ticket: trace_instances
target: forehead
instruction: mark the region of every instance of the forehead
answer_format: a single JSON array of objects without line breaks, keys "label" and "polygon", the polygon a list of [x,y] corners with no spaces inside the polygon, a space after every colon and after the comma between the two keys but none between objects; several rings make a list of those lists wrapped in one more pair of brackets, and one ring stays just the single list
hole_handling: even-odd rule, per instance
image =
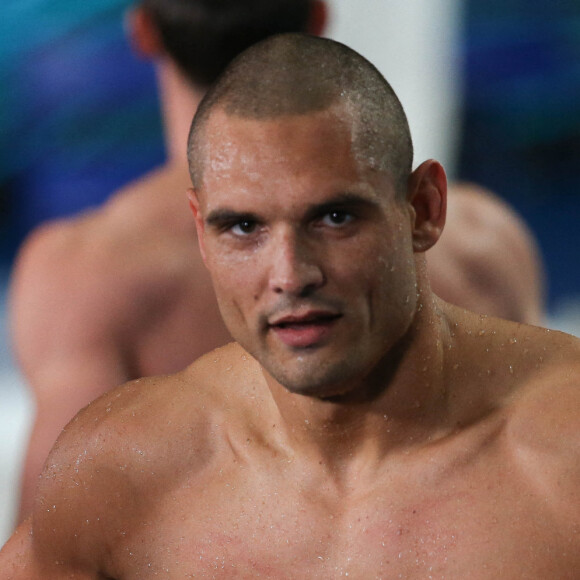
[{"label": "forehead", "polygon": [[221,170],[230,162],[266,162],[280,165],[310,158],[314,153],[321,161],[325,156],[330,160],[339,157],[344,161],[351,157],[352,141],[352,122],[350,116],[340,111],[328,110],[302,115],[286,115],[265,119],[257,119],[228,114],[222,109],[217,109],[208,120],[204,135],[205,171]]},{"label": "forehead", "polygon": [[331,190],[348,188],[379,189],[390,188],[390,176],[381,175],[357,156],[354,140],[354,118],[342,107],[332,107],[326,110],[302,115],[281,116],[271,119],[258,119],[229,115],[220,108],[211,113],[204,130],[201,165],[203,169],[200,192],[204,198],[214,195],[235,183],[237,196],[246,188],[274,188],[278,191],[288,188],[295,192],[301,184],[314,184]]}]

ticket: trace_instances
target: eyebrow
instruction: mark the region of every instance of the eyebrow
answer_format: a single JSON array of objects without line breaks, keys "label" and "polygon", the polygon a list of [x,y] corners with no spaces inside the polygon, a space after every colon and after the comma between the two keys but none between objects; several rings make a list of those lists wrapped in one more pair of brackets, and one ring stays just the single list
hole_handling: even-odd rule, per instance
[{"label": "eyebrow", "polygon": [[255,221],[259,220],[258,216],[250,212],[240,212],[227,208],[217,209],[210,212],[205,221],[208,226],[219,227],[231,223],[242,220]]},{"label": "eyebrow", "polygon": [[[346,192],[337,195],[323,203],[314,205],[309,207],[305,215],[306,221],[339,207],[342,209],[359,208],[374,209],[378,207],[379,203],[374,200],[362,195],[350,192]],[[244,220],[259,222],[261,218],[256,214],[252,212],[239,212],[227,207],[216,209],[210,212],[205,220],[206,224],[211,227],[221,227],[228,224]]]}]

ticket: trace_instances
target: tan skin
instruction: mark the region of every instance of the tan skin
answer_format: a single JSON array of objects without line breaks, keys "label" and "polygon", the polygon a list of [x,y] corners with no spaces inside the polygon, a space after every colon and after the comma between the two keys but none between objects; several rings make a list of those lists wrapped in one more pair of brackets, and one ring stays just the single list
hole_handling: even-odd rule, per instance
[{"label": "tan skin", "polygon": [[[190,181],[184,155],[188,125],[203,91],[183,78],[165,51],[156,28],[147,13],[137,6],[130,12],[127,25],[136,53],[156,61],[169,161],[165,166],[115,193],[106,205],[77,219],[54,222],[37,230],[24,245],[13,273],[11,309],[14,347],[21,369],[34,396],[36,413],[22,475],[20,519],[31,511],[38,476],[52,445],[64,425],[86,404],[117,385],[134,378],[176,372],[201,355],[231,339],[220,317],[209,277],[201,261],[184,193]],[[533,239],[505,204],[460,184],[452,197],[450,218],[443,239],[428,255],[429,272],[435,293],[447,300],[480,312],[531,323],[541,323],[540,267],[535,263]],[[320,35],[326,24],[326,4],[312,1],[309,30]],[[466,237],[478,243],[466,245]]]},{"label": "tan skin", "polygon": [[[1,580],[204,578],[399,578],[420,579],[575,578],[580,567],[580,528],[579,343],[571,336],[470,313],[440,301],[429,290],[423,252],[439,238],[445,217],[445,174],[435,161],[424,162],[412,175],[406,196],[397,198],[390,177],[374,173],[353,159],[344,114],[338,109],[263,122],[230,117],[217,110],[211,118],[202,188],[190,194],[202,247],[228,327],[239,342],[210,353],[179,374],[130,383],[102,397],[78,415],[61,436],[42,479],[32,521],[24,523],[0,554]],[[231,149],[228,163],[217,163],[214,154],[228,143]]]}]

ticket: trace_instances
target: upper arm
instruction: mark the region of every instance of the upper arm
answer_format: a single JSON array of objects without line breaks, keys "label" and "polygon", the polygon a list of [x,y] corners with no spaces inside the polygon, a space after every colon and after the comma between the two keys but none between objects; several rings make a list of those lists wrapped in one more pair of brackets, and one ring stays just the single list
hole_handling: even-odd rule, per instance
[{"label": "upper arm", "polygon": [[104,578],[99,573],[96,567],[81,558],[77,559],[64,542],[63,536],[57,533],[51,534],[44,530],[36,530],[30,518],[21,524],[0,551],[0,580],[59,580],[66,578],[73,580],[98,580]]},{"label": "upper arm", "polygon": [[[112,576],[106,573],[110,564],[108,557],[113,538],[121,525],[129,525],[133,488],[125,482],[124,471],[117,469],[117,464],[124,464],[124,459],[115,460],[119,455],[123,456],[123,447],[118,438],[118,429],[106,411],[111,402],[105,401],[89,406],[72,421],[62,433],[50,454],[40,478],[31,516],[21,524],[0,555],[0,580],[60,580],[67,577],[76,580],[95,580]],[[106,397],[116,397],[112,393]]]}]

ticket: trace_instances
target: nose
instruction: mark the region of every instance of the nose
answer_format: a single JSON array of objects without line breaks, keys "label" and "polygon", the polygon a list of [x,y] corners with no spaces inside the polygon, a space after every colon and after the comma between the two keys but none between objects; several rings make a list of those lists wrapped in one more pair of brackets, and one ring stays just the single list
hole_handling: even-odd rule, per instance
[{"label": "nose", "polygon": [[274,249],[272,253],[269,283],[270,289],[276,294],[290,294],[294,296],[307,296],[324,284],[325,279],[323,271],[320,266],[319,258],[309,241],[295,231],[283,231],[273,242]]}]

